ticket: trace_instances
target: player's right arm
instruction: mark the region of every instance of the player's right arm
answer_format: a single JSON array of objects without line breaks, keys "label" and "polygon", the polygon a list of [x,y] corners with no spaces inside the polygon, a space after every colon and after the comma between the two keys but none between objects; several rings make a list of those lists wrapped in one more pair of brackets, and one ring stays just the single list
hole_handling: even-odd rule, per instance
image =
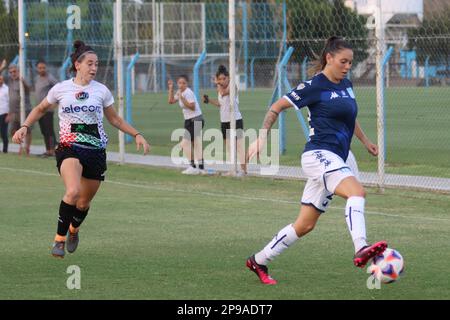
[{"label": "player's right arm", "polygon": [[293,106],[286,98],[281,98],[272,105],[269,109],[265,116],[259,137],[250,145],[247,154],[247,160],[250,160],[262,150],[267,140],[268,133],[277,119],[280,113],[289,108]]},{"label": "player's right arm", "polygon": [[30,127],[42,117],[47,111],[56,106],[49,103],[46,96],[35,108],[34,107],[19,130],[17,130],[11,140],[15,143],[22,143]]},{"label": "player's right arm", "polygon": [[218,100],[217,99],[209,98],[209,96],[205,95],[204,94],[204,98],[203,102],[206,104],[210,103],[215,106],[220,108],[220,105]]},{"label": "player's right arm", "polygon": [[257,140],[251,144],[248,150],[247,157],[248,160],[260,153],[266,142],[269,131],[277,119],[279,114],[286,109],[293,107],[299,110],[304,107],[312,105],[320,100],[320,91],[317,86],[312,85],[313,79],[299,84],[296,88],[294,88],[288,93],[272,105],[266,114],[263,123],[262,130],[260,130],[260,134]]},{"label": "player's right arm", "polygon": [[177,102],[177,99],[175,99],[174,92],[174,85],[172,80],[168,80],[168,102],[169,104],[173,104]]},{"label": "player's right arm", "polygon": [[[218,100],[219,99],[212,99],[211,97],[210,99],[208,95],[204,95],[204,100],[203,102],[207,104],[208,103],[210,103],[219,108],[220,108],[220,104]],[[220,94],[220,90],[219,85],[216,78],[215,78],[214,82],[216,85],[217,93]]]}]

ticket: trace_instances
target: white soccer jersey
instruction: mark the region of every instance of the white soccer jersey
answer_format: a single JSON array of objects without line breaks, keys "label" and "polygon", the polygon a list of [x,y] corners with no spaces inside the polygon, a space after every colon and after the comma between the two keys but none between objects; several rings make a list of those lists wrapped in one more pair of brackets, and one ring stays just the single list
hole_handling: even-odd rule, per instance
[{"label": "white soccer jersey", "polygon": [[81,86],[74,83],[73,78],[56,84],[48,93],[47,98],[49,103],[58,105],[60,143],[66,145],[70,146],[74,144],[84,146],[105,149],[107,145],[108,139],[103,126],[103,109],[114,104],[114,99],[110,91],[105,85],[93,80],[86,86]]},{"label": "white soccer jersey", "polygon": [[[231,120],[231,114],[230,95],[222,96],[219,92],[218,97],[218,99],[220,107],[220,118],[221,122],[230,122]],[[235,116],[235,120],[239,120],[243,118],[239,110],[239,104],[238,91],[236,90],[234,109]]]},{"label": "white soccer jersey", "polygon": [[192,110],[186,107],[180,98],[180,91],[177,91],[177,92],[174,97],[179,103],[179,105],[182,109],[184,117],[185,120],[194,118],[195,117],[200,116],[202,113],[200,106],[196,98],[194,93],[190,88],[186,88],[181,94],[189,103],[195,102],[195,111]]},{"label": "white soccer jersey", "polygon": [[7,113],[9,113],[10,108],[9,107],[9,90],[7,85],[5,84],[3,84],[0,88],[0,115]]}]

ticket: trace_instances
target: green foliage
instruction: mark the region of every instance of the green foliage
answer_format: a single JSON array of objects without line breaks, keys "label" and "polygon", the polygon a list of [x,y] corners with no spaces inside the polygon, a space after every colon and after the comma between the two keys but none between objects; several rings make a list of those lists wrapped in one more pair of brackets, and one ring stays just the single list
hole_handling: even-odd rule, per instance
[{"label": "green foliage", "polygon": [[30,45],[28,57],[44,57],[50,49],[51,55],[46,59],[50,61],[62,61],[67,54],[72,48],[72,44],[74,40],[79,39],[84,41],[96,49],[100,59],[107,56],[113,40],[113,24],[112,1],[94,1],[82,0],[75,3],[80,7],[81,29],[76,29],[69,31],[66,25],[68,16],[67,11],[67,7],[72,4],[67,1],[55,1],[50,4],[38,2],[28,3],[27,8],[27,29],[29,36],[27,40]]},{"label": "green foliage", "polygon": [[413,50],[416,50],[418,62],[422,64],[429,55],[430,58],[429,63],[440,64],[444,63],[448,65],[450,62],[449,54],[450,50],[450,9],[448,9],[441,15],[434,15],[430,17],[425,17],[421,26],[415,29],[411,29],[408,33],[408,47]]},{"label": "green foliage", "polygon": [[335,0],[331,2],[327,0],[300,0],[298,1],[288,1],[288,16],[289,44],[297,48],[294,53],[295,57],[298,61],[302,61],[304,57],[314,59],[319,56],[324,45],[326,39],[334,35],[342,36],[353,44],[355,55],[355,62],[364,60],[367,56],[366,51],[368,47],[367,39],[368,35],[368,31],[365,25],[366,19],[344,6],[343,0]]},{"label": "green foliage", "polygon": [[5,6],[4,1],[0,1],[0,24],[1,28],[0,35],[0,60],[6,59],[9,63],[18,53],[18,20],[16,7],[12,1],[9,2],[10,7],[10,12],[8,13]]}]

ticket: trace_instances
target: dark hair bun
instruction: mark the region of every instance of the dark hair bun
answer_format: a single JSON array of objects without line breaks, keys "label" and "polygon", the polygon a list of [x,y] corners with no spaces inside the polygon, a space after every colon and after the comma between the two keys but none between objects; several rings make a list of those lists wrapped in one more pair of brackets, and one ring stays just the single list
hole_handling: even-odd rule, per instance
[{"label": "dark hair bun", "polygon": [[224,65],[220,65],[218,68],[218,72],[221,73],[227,73],[227,69]]},{"label": "dark hair bun", "polygon": [[83,41],[79,40],[75,40],[73,46],[75,50],[76,51],[80,49],[81,48],[85,47],[85,43]]},{"label": "dark hair bun", "polygon": [[76,72],[75,63],[79,58],[79,57],[83,55],[84,53],[89,51],[94,52],[94,51],[90,46],[86,46],[86,45],[83,41],[79,40],[75,40],[73,44],[74,50],[74,52],[69,56],[71,56],[72,66],[72,71]]},{"label": "dark hair bun", "polygon": [[328,38],[327,43],[331,43],[337,40],[343,40],[343,38],[338,36],[330,36],[332,37]]}]

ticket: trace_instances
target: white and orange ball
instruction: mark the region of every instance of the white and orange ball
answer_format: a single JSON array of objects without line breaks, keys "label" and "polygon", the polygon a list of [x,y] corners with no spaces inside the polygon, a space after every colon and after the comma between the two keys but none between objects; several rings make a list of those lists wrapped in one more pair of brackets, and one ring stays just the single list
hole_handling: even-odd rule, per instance
[{"label": "white and orange ball", "polygon": [[369,272],[378,280],[382,283],[391,283],[397,281],[404,270],[404,260],[401,254],[396,250],[391,248],[387,248],[383,253],[374,257],[371,264],[368,268],[368,272]]}]

